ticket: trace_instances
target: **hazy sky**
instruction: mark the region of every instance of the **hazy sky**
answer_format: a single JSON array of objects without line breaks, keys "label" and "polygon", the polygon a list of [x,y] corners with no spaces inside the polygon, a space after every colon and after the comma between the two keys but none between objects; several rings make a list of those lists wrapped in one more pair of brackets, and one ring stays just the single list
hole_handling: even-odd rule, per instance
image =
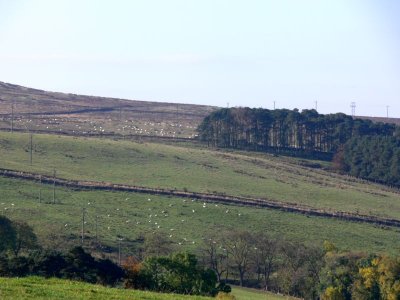
[{"label": "hazy sky", "polygon": [[350,114],[350,102],[356,102],[356,115],[386,116],[386,106],[390,105],[389,116],[400,117],[400,0],[158,0],[95,1],[75,0],[0,0],[0,81],[55,91],[146,100],[219,105],[244,106],[272,108],[275,100],[277,108],[313,108],[318,100],[318,112],[325,113],[341,111]]}]

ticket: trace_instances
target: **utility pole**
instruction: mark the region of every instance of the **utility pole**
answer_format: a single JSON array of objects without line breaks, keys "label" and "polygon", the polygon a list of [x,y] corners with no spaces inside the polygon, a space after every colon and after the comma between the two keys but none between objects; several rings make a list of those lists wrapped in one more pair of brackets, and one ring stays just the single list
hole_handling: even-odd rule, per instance
[{"label": "utility pole", "polygon": [[83,246],[84,242],[84,237],[85,221],[85,208],[82,208],[82,226],[81,239],[81,243]]},{"label": "utility pole", "polygon": [[54,168],[53,173],[53,204],[55,204],[55,197],[56,199],[55,194],[55,187],[56,175],[56,171]]},{"label": "utility pole", "polygon": [[318,101],[315,101],[315,110],[318,111]]},{"label": "utility pole", "polygon": [[355,102],[351,102],[351,109],[352,117],[356,116],[355,115],[356,103]]},{"label": "utility pole", "polygon": [[276,107],[276,101],[273,101],[273,108],[275,111]]},{"label": "utility pole", "polygon": [[11,133],[13,133],[14,129],[14,99],[11,106]]},{"label": "utility pole", "polygon": [[33,136],[31,132],[30,135],[30,165],[32,165],[32,160],[33,144]]},{"label": "utility pole", "polygon": [[389,118],[389,106],[386,106],[387,118]]}]

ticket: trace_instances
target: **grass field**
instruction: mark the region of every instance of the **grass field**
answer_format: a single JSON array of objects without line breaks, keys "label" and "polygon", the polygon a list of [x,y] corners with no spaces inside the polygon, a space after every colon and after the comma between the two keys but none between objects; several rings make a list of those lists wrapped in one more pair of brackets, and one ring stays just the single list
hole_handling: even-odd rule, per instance
[{"label": "grass field", "polygon": [[[385,251],[394,252],[400,248],[399,229],[391,228],[384,229],[370,224],[349,222],[326,218],[307,216],[262,208],[243,207],[209,203],[205,205],[200,201],[162,196],[157,196],[135,193],[92,191],[85,190],[81,191],[56,187],[56,204],[46,204],[52,201],[52,186],[21,180],[0,177],[0,212],[14,220],[26,220],[35,230],[44,244],[54,248],[64,249],[80,243],[82,208],[85,208],[85,223],[86,246],[95,239],[96,225],[96,214],[99,241],[103,244],[114,247],[109,250],[115,253],[118,238],[122,238],[123,255],[135,253],[138,240],[141,235],[154,232],[161,232],[179,250],[187,250],[196,251],[202,244],[202,239],[210,237],[213,233],[237,229],[266,232],[271,235],[301,242],[314,243],[321,246],[324,240],[330,240],[341,248],[363,251]],[[37,200],[41,189],[42,203]]]},{"label": "grass field", "polygon": [[30,277],[26,278],[0,278],[0,299],[16,299],[20,300],[25,299],[85,299],[107,300],[111,299],[153,300],[200,300],[213,299],[208,297],[194,296],[188,296],[173,294],[163,294],[143,291],[108,288],[102,286],[79,282],[59,279],[46,279],[38,277]]},{"label": "grass field", "polygon": [[[28,277],[26,278],[0,278],[0,299],[17,299],[19,300],[26,299],[96,299],[103,300],[114,299],[155,300],[200,300],[213,299],[209,297],[193,296],[189,296],[173,294],[165,294],[150,292],[112,288],[106,288],[102,286],[79,282],[60,279],[46,279],[39,277]],[[250,289],[234,287],[231,293],[239,300],[273,300],[296,299],[287,297]]]},{"label": "grass field", "polygon": [[29,165],[29,136],[25,134],[0,133],[0,167],[34,172],[51,175],[55,167],[60,178],[105,181],[152,187],[158,187],[199,192],[222,193],[233,195],[260,197],[312,206],[329,210],[339,210],[386,217],[400,218],[400,193],[375,184],[366,183],[318,169],[307,168],[296,163],[296,160],[284,160],[267,155],[246,155],[242,153],[231,153],[206,149],[190,148],[153,143],[139,143],[127,141],[115,141],[103,139],[93,139],[48,135],[33,135],[33,164]]},{"label": "grass field", "polygon": [[236,287],[232,287],[232,295],[234,295],[235,296],[237,300],[280,300],[289,299],[293,300],[298,298],[296,298],[291,297],[278,295],[258,290],[245,288]]}]

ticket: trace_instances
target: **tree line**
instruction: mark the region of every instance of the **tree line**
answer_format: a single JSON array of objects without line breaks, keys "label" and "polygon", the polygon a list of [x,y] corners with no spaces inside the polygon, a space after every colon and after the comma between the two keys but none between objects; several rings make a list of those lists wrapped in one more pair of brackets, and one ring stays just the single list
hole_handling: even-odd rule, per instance
[{"label": "tree line", "polygon": [[[367,299],[381,300],[400,299],[400,256],[349,251],[340,251],[333,243],[326,241],[321,245],[312,245],[268,235],[264,232],[254,232],[234,230],[216,233],[208,238],[191,253],[182,251],[161,233],[149,233],[145,238],[141,249],[136,255],[126,258],[120,266],[108,259],[94,257],[79,245],[64,253],[42,248],[34,243],[24,243],[25,238],[20,239],[24,247],[16,253],[13,244],[16,240],[14,235],[17,231],[13,222],[5,217],[0,217],[0,230],[2,238],[0,242],[0,275],[6,277],[37,275],[48,277],[56,277],[122,287],[162,292],[212,296],[223,295],[224,299],[235,299],[227,296],[231,290],[229,284],[234,284],[282,293],[306,299],[338,300]],[[34,233],[27,224],[30,233]]]},{"label": "tree line", "polygon": [[323,115],[314,110],[292,110],[284,109],[272,110],[257,108],[234,107],[221,109],[208,115],[198,127],[199,139],[211,146],[217,147],[263,151],[269,151],[296,156],[303,156],[315,159],[333,160],[336,169],[358,177],[377,181],[387,184],[400,185],[399,164],[400,128],[394,124],[382,123],[374,123],[369,120],[356,118],[340,113]]},{"label": "tree line", "polygon": [[36,275],[46,277],[54,277],[100,284],[108,286],[121,286],[161,292],[197,295],[214,296],[221,292],[230,292],[230,287],[217,284],[217,278],[213,271],[198,264],[196,256],[192,254],[175,252],[169,256],[162,256],[161,253],[166,253],[164,249],[170,249],[168,243],[161,244],[160,248],[153,248],[155,240],[151,237],[147,239],[142,250],[137,256],[141,258],[140,269],[134,263],[140,261],[136,258],[130,257],[120,266],[109,259],[103,258],[95,258],[81,246],[76,246],[66,252],[62,252],[44,248],[39,245],[35,234],[30,226],[22,222],[12,221],[4,216],[0,216],[0,276],[9,277],[20,277]]},{"label": "tree line", "polygon": [[400,187],[400,134],[399,137],[395,136],[383,136],[368,136],[351,138],[335,155],[333,160],[334,166],[337,170],[342,171],[354,176],[382,183]]},{"label": "tree line", "polygon": [[[160,233],[153,233],[146,237],[143,255],[141,259],[135,258],[127,259],[125,269],[129,270],[126,283],[131,287],[147,289],[151,286],[157,286],[155,290],[168,292],[188,289],[188,287],[199,288],[199,286],[186,284],[192,280],[196,282],[194,278],[204,276],[217,282],[217,291],[222,292],[230,292],[230,284],[262,289],[306,299],[340,300],[365,299],[383,300],[390,299],[400,299],[400,257],[386,254],[379,254],[350,251],[341,251],[332,242],[326,241],[321,245],[303,243],[274,236],[270,236],[264,232],[253,232],[237,230],[226,232],[215,231],[214,236],[204,239],[203,243],[194,251],[195,255],[189,254],[175,253],[176,247]],[[180,269],[187,271],[185,276],[176,276],[175,272],[170,269],[172,265],[181,265]],[[201,273],[187,270],[196,270],[196,266],[200,266]]]}]

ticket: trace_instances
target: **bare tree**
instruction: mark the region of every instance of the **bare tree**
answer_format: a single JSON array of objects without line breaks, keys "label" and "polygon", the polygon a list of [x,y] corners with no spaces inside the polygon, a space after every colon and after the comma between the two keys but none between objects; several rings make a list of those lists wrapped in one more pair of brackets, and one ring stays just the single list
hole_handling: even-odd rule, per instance
[{"label": "bare tree", "polygon": [[228,254],[227,250],[222,244],[220,238],[213,237],[205,240],[204,245],[202,252],[205,265],[211,269],[216,273],[218,281],[221,282],[225,272],[225,280],[228,276],[229,269],[228,262]]},{"label": "bare tree", "polygon": [[279,254],[278,248],[279,244],[278,240],[271,238],[264,234],[258,234],[257,239],[255,244],[254,259],[254,263],[258,277],[258,281],[261,282],[261,278],[262,276],[264,289],[267,290],[270,282],[270,277],[274,269],[275,269]]},{"label": "bare tree", "polygon": [[159,233],[148,233],[144,238],[144,243],[143,247],[144,253],[144,257],[157,256],[170,255],[173,251],[173,247],[170,241],[166,239],[166,238],[163,234]]},{"label": "bare tree", "polygon": [[229,259],[232,265],[238,272],[240,281],[240,285],[243,286],[245,274],[249,271],[251,261],[252,249],[254,249],[254,238],[250,232],[242,231],[233,231],[224,237],[224,244],[227,251],[229,255]]}]

